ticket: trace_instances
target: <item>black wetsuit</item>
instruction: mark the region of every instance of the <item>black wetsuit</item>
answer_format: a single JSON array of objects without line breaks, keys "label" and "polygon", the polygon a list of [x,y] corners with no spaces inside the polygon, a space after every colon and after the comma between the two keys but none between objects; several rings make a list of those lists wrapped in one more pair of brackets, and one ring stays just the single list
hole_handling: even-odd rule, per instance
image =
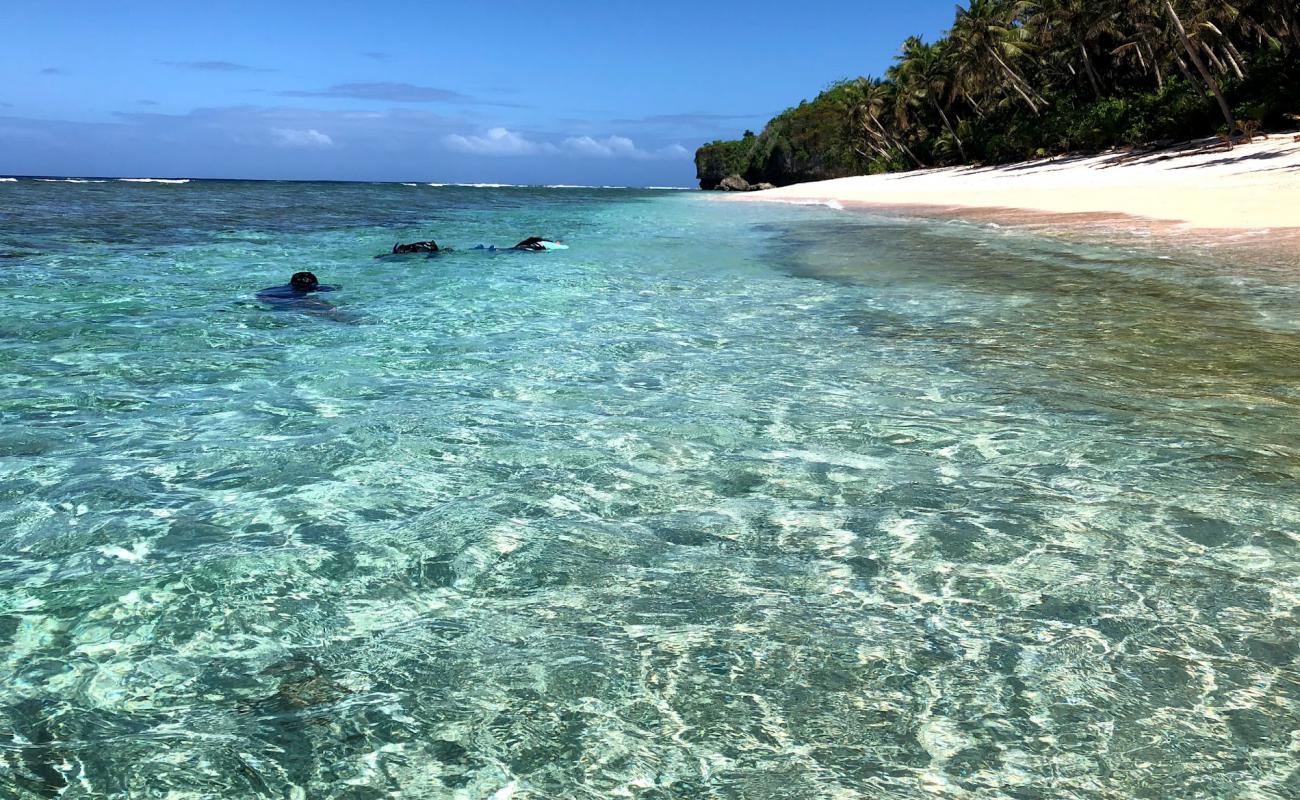
[{"label": "black wetsuit", "polygon": [[342,287],[319,284],[309,290],[300,289],[290,284],[281,286],[269,287],[258,292],[256,298],[276,308],[285,309],[298,309],[312,311],[332,310],[334,305],[313,295],[319,292],[327,292],[336,291]]},{"label": "black wetsuit", "polygon": [[442,248],[439,247],[436,242],[432,240],[424,241],[406,244],[399,243],[394,245],[391,254],[396,255],[420,253],[430,254],[440,252]]}]

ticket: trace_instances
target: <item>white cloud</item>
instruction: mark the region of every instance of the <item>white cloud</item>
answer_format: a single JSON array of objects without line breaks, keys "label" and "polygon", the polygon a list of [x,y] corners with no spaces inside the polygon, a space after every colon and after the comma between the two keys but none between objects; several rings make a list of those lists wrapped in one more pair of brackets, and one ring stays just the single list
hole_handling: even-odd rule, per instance
[{"label": "white cloud", "polygon": [[313,148],[321,149],[332,147],[334,143],[331,137],[313,128],[304,130],[283,128],[273,128],[271,132],[277,145],[286,147]]},{"label": "white cloud", "polygon": [[451,150],[478,155],[503,156],[535,155],[544,154],[593,159],[673,160],[691,157],[691,153],[679,143],[653,150],[641,149],[631,138],[615,135],[598,139],[587,135],[564,138],[559,144],[529,139],[525,135],[500,127],[488,130],[484,135],[451,134],[443,137],[444,144]]},{"label": "white cloud", "polygon": [[512,156],[554,152],[555,148],[553,144],[533,142],[521,134],[499,127],[488,130],[484,136],[468,136],[457,134],[446,135],[443,140],[448,148],[462,152],[480,155],[489,155]]},{"label": "white cloud", "polygon": [[567,151],[577,155],[601,158],[624,157],[637,157],[640,152],[633,141],[629,138],[618,136],[610,136],[604,139],[595,139],[589,136],[567,138],[564,142],[564,146]]},{"label": "white cloud", "polygon": [[564,140],[563,145],[565,152],[575,156],[599,158],[627,158],[640,160],[673,159],[688,157],[691,153],[678,143],[654,150],[647,150],[639,148],[632,139],[622,136],[612,135],[605,138],[598,139],[589,136],[571,137]]}]

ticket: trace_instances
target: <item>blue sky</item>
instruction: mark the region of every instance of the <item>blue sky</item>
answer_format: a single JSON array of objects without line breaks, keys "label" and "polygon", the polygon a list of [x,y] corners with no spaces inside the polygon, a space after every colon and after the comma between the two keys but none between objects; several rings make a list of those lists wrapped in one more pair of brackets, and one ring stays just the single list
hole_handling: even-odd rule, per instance
[{"label": "blue sky", "polygon": [[834,79],[884,71],[907,35],[936,36],[953,20],[951,0],[750,2],[472,2],[271,3],[137,0],[118,3],[9,0],[0,4],[0,29],[7,31],[0,60],[0,174],[26,174],[644,185],[694,185],[693,151],[700,143],[761,127],[775,113],[813,95]]}]

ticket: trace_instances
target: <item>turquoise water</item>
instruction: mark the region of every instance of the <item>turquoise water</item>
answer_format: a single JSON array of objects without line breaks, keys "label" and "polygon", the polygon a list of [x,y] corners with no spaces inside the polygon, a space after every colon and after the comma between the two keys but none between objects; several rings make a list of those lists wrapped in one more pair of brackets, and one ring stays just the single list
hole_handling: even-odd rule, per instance
[{"label": "turquoise water", "polygon": [[[64,184],[18,181],[0,190],[0,796],[90,798],[1283,798],[1300,796],[1300,653],[1300,329],[1293,264],[1135,241],[1077,241],[973,225],[715,201],[684,193],[330,184]],[[397,240],[508,244],[529,235],[562,237],[572,249],[545,254],[458,252],[433,260],[374,261]],[[319,314],[265,309],[252,295],[304,268],[343,288]]]}]

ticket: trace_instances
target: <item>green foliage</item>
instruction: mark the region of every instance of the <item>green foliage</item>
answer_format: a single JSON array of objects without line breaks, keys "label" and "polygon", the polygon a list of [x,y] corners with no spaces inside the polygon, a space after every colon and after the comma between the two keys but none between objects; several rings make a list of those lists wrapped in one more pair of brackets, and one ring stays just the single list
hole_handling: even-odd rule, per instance
[{"label": "green foliage", "polygon": [[729,175],[739,175],[751,182],[790,182],[821,179],[855,174],[866,166],[854,152],[854,140],[846,126],[846,85],[836,83],[813,100],[786,110],[771,121],[758,136],[747,130],[746,136],[738,140],[713,142],[700,148],[696,155],[697,171],[703,183],[713,184]]},{"label": "green foliage", "polygon": [[911,37],[883,80],[864,78],[834,83],[815,98],[778,114],[759,135],[704,146],[696,156],[702,183],[730,174],[779,184],[925,166],[1005,162],[1057,154],[1127,146],[1294,125],[1291,115],[1300,114],[1300,16],[1291,0],[1107,0],[974,0],[958,10],[952,32],[932,45]]},{"label": "green foliage", "polygon": [[695,157],[697,169],[701,174],[715,173],[723,177],[735,174],[744,174],[748,169],[750,161],[750,154],[753,148],[755,138],[751,135],[740,140],[726,141],[715,141],[699,149]]}]

